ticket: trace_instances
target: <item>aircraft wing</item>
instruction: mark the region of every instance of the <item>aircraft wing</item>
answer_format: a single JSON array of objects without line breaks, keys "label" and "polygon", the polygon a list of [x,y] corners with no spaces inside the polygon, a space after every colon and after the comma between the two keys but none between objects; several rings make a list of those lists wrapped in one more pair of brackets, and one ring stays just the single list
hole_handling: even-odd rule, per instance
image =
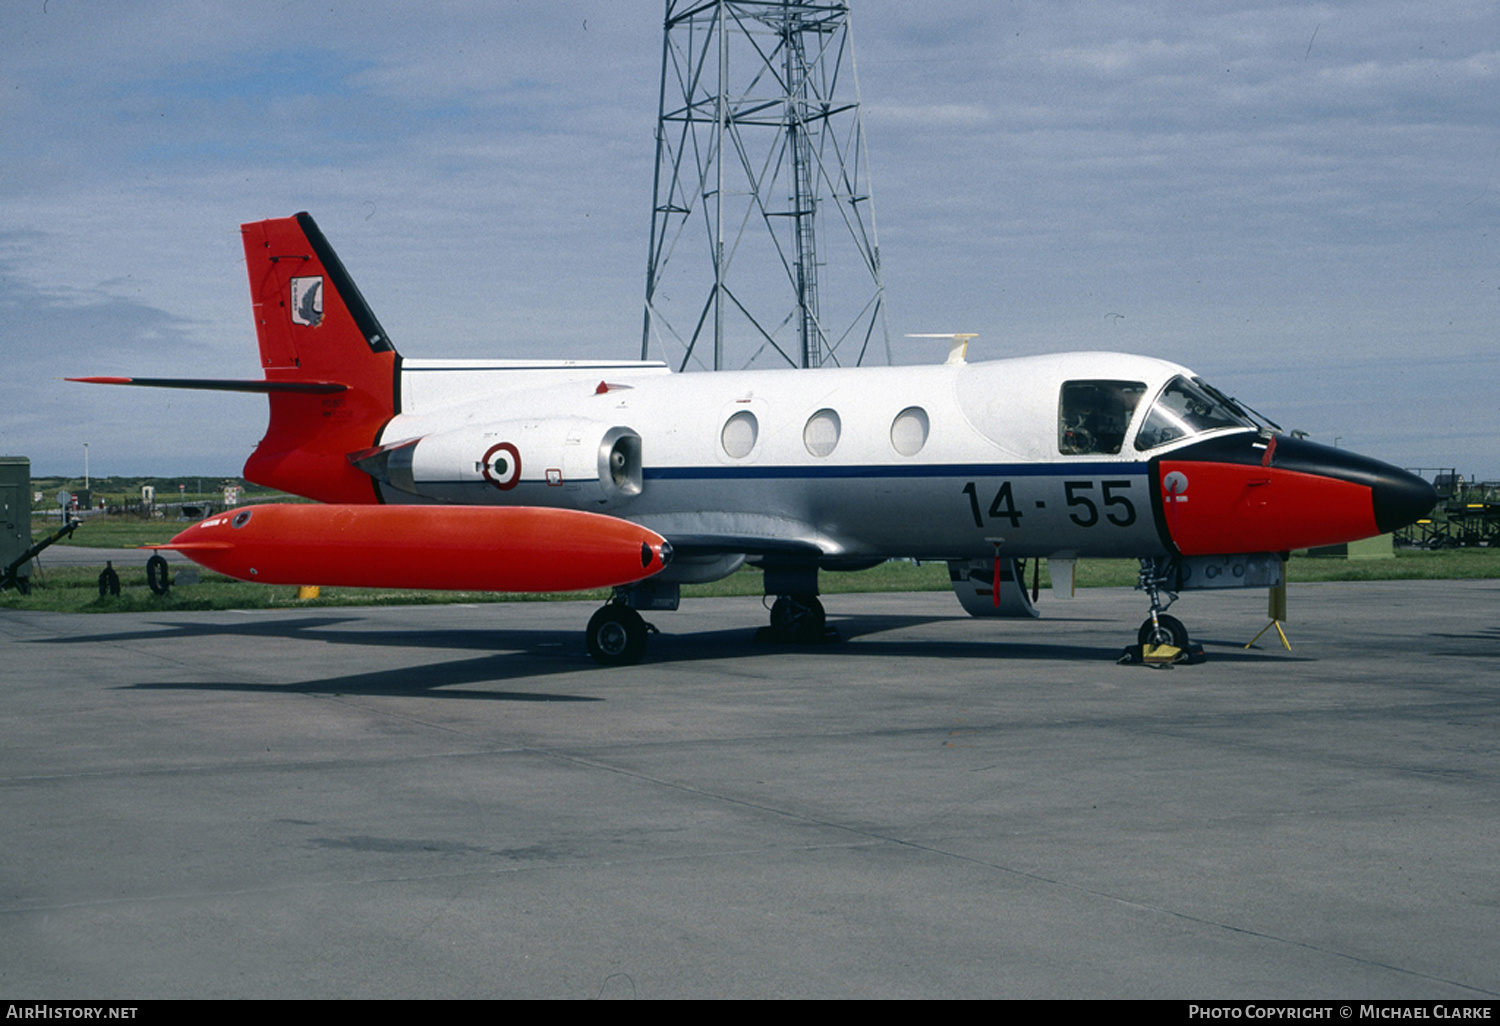
[{"label": "aircraft wing", "polygon": [[680,555],[744,554],[754,556],[772,555],[817,558],[825,555],[823,549],[810,542],[755,535],[709,534],[696,534],[667,532],[664,536],[671,543],[673,552]]}]

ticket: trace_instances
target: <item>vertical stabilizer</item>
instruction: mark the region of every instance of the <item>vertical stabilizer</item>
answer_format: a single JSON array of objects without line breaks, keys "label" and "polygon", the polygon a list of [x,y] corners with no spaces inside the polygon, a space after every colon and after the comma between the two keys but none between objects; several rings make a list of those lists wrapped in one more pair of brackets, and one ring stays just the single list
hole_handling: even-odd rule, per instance
[{"label": "vertical stabilizer", "polygon": [[241,225],[262,366],[268,382],[336,382],[348,389],[334,394],[270,392],[270,420],[267,432],[244,467],[246,479],[325,502],[368,503],[381,501],[371,478],[348,463],[347,453],[373,447],[383,426],[398,410],[399,357],[370,308],[309,214]]}]

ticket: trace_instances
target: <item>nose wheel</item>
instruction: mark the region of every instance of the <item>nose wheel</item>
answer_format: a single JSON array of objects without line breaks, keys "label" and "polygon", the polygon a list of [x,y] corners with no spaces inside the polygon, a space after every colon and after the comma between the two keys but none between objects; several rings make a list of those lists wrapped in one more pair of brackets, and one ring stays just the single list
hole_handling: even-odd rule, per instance
[{"label": "nose wheel", "polygon": [[593,615],[586,629],[586,643],[590,655],[597,663],[607,666],[620,666],[637,664],[643,657],[651,628],[636,611],[626,606],[612,603],[603,607]]},{"label": "nose wheel", "polygon": [[1170,645],[1179,649],[1187,649],[1190,644],[1189,636],[1184,625],[1175,617],[1159,613],[1154,619],[1149,617],[1142,624],[1138,633],[1138,643],[1142,645]]},{"label": "nose wheel", "polygon": [[1154,559],[1141,558],[1138,588],[1146,592],[1151,602],[1151,613],[1138,630],[1138,644],[1125,649],[1118,661],[1123,664],[1147,664],[1160,666],[1181,663],[1195,664],[1204,661],[1202,646],[1192,643],[1185,627],[1180,620],[1164,612],[1178,597],[1166,587],[1170,579],[1165,568],[1159,567]]}]

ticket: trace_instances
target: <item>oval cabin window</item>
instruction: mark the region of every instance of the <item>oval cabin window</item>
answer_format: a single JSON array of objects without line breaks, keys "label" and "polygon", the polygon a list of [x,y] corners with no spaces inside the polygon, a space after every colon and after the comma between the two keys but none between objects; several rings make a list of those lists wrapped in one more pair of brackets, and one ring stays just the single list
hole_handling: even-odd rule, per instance
[{"label": "oval cabin window", "polygon": [[804,443],[808,452],[815,457],[826,457],[834,451],[840,439],[841,423],[839,416],[834,410],[824,408],[814,413],[808,420],[804,429]]},{"label": "oval cabin window", "polygon": [[904,456],[914,456],[922,450],[928,438],[930,427],[927,413],[921,407],[909,407],[896,416],[891,428],[891,442],[896,451]]},{"label": "oval cabin window", "polygon": [[741,411],[736,413],[727,420],[721,432],[721,444],[725,453],[732,458],[741,459],[749,455],[754,448],[758,437],[758,423],[754,414],[748,411]]}]

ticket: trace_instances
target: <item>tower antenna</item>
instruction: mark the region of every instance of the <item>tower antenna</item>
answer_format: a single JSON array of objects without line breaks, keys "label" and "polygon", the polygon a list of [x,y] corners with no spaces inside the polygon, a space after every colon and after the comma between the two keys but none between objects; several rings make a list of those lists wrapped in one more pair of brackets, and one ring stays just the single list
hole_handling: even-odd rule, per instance
[{"label": "tower antenna", "polygon": [[683,369],[692,364],[716,370],[785,362],[793,366],[858,365],[879,354],[890,363],[890,347],[847,3],[776,0],[666,0],[652,223],[646,280],[642,360],[655,348]]}]

